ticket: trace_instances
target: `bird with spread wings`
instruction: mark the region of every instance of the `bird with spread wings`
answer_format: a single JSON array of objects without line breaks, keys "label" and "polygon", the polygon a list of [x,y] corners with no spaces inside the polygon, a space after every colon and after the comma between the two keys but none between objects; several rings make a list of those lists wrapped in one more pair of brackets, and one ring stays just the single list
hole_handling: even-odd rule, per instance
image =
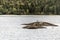
[{"label": "bird with spread wings", "polygon": [[24,25],[28,25],[22,28],[32,29],[43,28],[47,28],[43,26],[59,26],[57,25],[46,22],[40,22],[36,21],[38,22],[34,22],[26,24],[21,24]]}]

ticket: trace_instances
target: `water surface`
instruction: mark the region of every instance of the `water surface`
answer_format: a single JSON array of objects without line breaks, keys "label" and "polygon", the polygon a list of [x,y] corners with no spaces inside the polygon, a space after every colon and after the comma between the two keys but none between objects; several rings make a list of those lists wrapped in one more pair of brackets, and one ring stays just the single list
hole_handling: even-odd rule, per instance
[{"label": "water surface", "polygon": [[[0,15],[0,40],[60,40],[60,16],[54,15],[55,16],[42,15],[38,15],[40,16],[36,15]],[[33,22],[38,21],[36,20],[41,21],[52,23],[58,25],[58,27],[54,27],[50,26],[45,29],[24,29],[21,27],[25,27],[24,26],[20,24]]]}]

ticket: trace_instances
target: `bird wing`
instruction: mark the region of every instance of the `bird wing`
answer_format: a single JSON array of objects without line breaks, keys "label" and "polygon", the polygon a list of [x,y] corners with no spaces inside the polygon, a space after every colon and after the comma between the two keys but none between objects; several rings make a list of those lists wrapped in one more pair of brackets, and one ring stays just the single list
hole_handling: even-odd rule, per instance
[{"label": "bird wing", "polygon": [[27,24],[21,24],[24,25],[32,25],[34,23],[29,23]]},{"label": "bird wing", "polygon": [[57,26],[59,25],[52,24],[47,22],[43,22],[43,25],[46,26]]},{"label": "bird wing", "polygon": [[[33,25],[34,23],[37,23],[37,22],[32,22],[32,23],[22,24],[22,25]],[[39,22],[38,22],[39,23]]]}]

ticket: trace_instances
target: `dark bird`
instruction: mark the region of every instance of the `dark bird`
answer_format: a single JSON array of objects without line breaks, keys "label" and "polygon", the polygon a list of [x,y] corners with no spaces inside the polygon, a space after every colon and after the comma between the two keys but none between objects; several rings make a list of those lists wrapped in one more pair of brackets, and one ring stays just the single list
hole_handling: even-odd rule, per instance
[{"label": "dark bird", "polygon": [[22,28],[32,29],[43,28],[47,28],[43,26],[59,26],[57,25],[46,22],[40,22],[36,21],[38,22],[34,22],[26,24],[21,24],[24,25],[28,25]]}]

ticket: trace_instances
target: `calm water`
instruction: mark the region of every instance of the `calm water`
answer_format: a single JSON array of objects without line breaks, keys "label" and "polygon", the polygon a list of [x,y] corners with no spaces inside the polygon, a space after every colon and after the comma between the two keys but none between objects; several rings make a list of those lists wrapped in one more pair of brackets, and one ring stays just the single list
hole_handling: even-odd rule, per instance
[{"label": "calm water", "polygon": [[[60,40],[60,16],[53,16],[41,15],[43,16],[39,15],[41,16],[35,15],[36,16],[32,15],[28,15],[30,16],[26,15],[20,15],[22,16],[18,15],[9,15],[11,16],[7,15],[0,15],[0,40]],[[50,26],[45,29],[24,29],[21,27],[25,27],[24,26],[20,24],[27,23],[34,22],[38,20],[39,21],[43,21],[52,23],[58,25],[58,27],[54,27]]]}]

